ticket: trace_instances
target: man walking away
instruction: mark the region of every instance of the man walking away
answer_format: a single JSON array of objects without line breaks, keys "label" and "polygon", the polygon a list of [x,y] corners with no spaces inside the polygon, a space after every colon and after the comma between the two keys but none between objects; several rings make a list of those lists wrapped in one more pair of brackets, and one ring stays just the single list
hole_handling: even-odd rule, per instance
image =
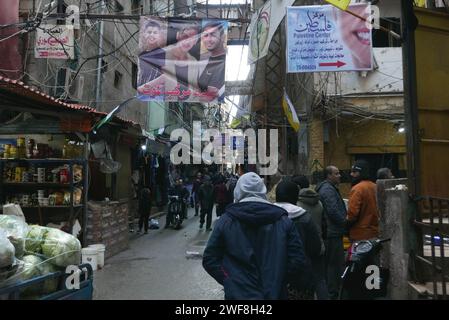
[{"label": "man walking away", "polygon": [[193,184],[192,193],[194,194],[195,210],[195,216],[198,216],[199,212],[200,204],[198,196],[200,187],[201,187],[202,183],[202,175],[199,171]]},{"label": "man walking away", "polygon": [[215,191],[215,201],[217,204],[216,209],[216,213],[217,217],[219,217],[223,214],[228,203],[228,197],[227,190],[223,177],[221,177],[217,185],[214,187]]},{"label": "man walking away", "polygon": [[341,176],[338,168],[334,166],[328,166],[325,170],[326,180],[318,185],[316,190],[319,194],[324,210],[324,219],[326,231],[322,233],[326,238],[325,242],[326,252],[325,254],[327,281],[330,299],[337,299],[341,282],[341,278],[344,267],[344,254],[343,237],[345,233],[346,217],[346,207],[344,202],[337,187],[340,182]]},{"label": "man walking away", "polygon": [[211,182],[211,178],[206,175],[202,184],[198,192],[198,196],[201,208],[200,223],[200,229],[202,229],[205,221],[205,216],[207,216],[206,226],[206,230],[209,231],[211,230],[212,217],[212,213],[214,204],[215,195],[213,186]]},{"label": "man walking away", "polygon": [[376,184],[369,180],[369,163],[363,160],[357,160],[352,168],[351,175],[353,180],[352,184],[353,186],[350,193],[347,216],[347,221],[349,229],[349,237],[351,241],[366,240],[378,237],[379,229],[379,217],[376,196]]},{"label": "man walking away", "polygon": [[143,188],[140,193],[139,198],[139,212],[140,216],[139,221],[139,226],[138,233],[142,232],[142,227],[144,227],[144,233],[147,234],[148,232],[148,222],[151,211],[151,193],[149,188]]},{"label": "man walking away", "polygon": [[323,232],[322,228],[323,224],[323,206],[319,198],[319,194],[310,188],[300,189],[298,201],[298,206],[304,209],[309,212],[317,228],[321,244],[321,255],[313,265],[314,270],[316,278],[316,290],[315,292],[318,300],[325,300],[329,299],[329,296],[326,282],[325,261],[324,252],[325,254],[325,248],[323,238]]},{"label": "man walking away", "polygon": [[304,246],[307,260],[307,269],[303,272],[297,275],[296,279],[290,283],[289,290],[289,299],[296,300],[313,300],[317,279],[314,268],[318,263],[322,254],[321,241],[318,230],[309,212],[296,205],[299,193],[299,187],[294,183],[290,181],[282,181],[277,185],[276,192],[276,205],[286,210],[290,219],[294,222]]},{"label": "man walking away", "polygon": [[235,203],[227,207],[224,215],[218,220],[205,249],[203,259],[203,265],[205,269],[216,281],[224,286],[225,299],[258,299],[287,299],[287,283],[291,277],[297,275],[304,269],[306,260],[303,246],[298,233],[293,223],[288,217],[285,210],[270,203],[266,199],[266,188],[263,181],[257,174],[252,172],[242,175],[236,185],[234,192]]}]

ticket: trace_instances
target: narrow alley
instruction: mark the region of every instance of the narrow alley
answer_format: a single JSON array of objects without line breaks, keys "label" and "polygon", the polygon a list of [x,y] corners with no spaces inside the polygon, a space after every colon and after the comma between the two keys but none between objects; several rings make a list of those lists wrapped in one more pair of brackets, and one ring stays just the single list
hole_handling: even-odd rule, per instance
[{"label": "narrow alley", "polygon": [[201,256],[210,233],[199,229],[199,216],[194,217],[194,210],[189,208],[189,218],[184,221],[181,230],[163,229],[165,221],[165,215],[159,218],[160,229],[150,230],[148,234],[133,236],[129,249],[107,260],[103,269],[95,272],[94,299],[159,300],[186,300],[190,299],[201,300],[223,299],[223,291],[221,286],[211,277],[205,271],[202,266]]}]

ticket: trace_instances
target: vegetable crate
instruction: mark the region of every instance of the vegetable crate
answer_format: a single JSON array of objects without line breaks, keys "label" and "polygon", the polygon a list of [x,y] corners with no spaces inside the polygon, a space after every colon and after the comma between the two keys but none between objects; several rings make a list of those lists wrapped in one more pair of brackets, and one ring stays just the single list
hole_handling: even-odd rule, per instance
[{"label": "vegetable crate", "polygon": [[93,294],[93,271],[90,264],[82,264],[77,267],[81,270],[79,285],[79,288],[71,289],[67,288],[66,281],[70,275],[60,271],[37,277],[24,281],[19,282],[9,286],[0,289],[0,299],[5,298],[12,300],[17,300],[21,299],[21,292],[27,288],[51,279],[57,278],[59,283],[58,287],[60,289],[52,293],[44,295],[39,297],[38,300],[92,300]]}]

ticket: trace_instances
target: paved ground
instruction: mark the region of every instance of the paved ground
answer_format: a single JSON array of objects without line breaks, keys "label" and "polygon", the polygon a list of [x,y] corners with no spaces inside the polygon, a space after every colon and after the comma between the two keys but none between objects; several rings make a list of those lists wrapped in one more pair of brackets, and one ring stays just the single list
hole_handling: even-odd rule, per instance
[{"label": "paved ground", "polygon": [[203,270],[201,256],[210,233],[199,229],[199,217],[194,217],[193,209],[189,209],[189,219],[183,222],[183,228],[179,230],[163,229],[165,222],[165,216],[159,218],[160,230],[149,230],[149,234],[136,236],[130,243],[129,249],[107,260],[103,269],[96,271],[94,283],[94,299],[135,299],[168,300],[205,299],[209,300],[222,299],[224,295],[222,287]]}]

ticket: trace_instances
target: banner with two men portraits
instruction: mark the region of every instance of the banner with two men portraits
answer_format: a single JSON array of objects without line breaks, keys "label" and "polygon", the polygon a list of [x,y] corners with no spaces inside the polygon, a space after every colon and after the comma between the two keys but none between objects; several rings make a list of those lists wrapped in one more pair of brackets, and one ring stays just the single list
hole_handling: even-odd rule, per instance
[{"label": "banner with two men portraits", "polygon": [[228,22],[214,19],[192,20],[147,16],[140,19],[139,56],[139,66],[137,84],[138,98],[147,101],[188,102],[220,102],[224,101],[225,68]]}]

